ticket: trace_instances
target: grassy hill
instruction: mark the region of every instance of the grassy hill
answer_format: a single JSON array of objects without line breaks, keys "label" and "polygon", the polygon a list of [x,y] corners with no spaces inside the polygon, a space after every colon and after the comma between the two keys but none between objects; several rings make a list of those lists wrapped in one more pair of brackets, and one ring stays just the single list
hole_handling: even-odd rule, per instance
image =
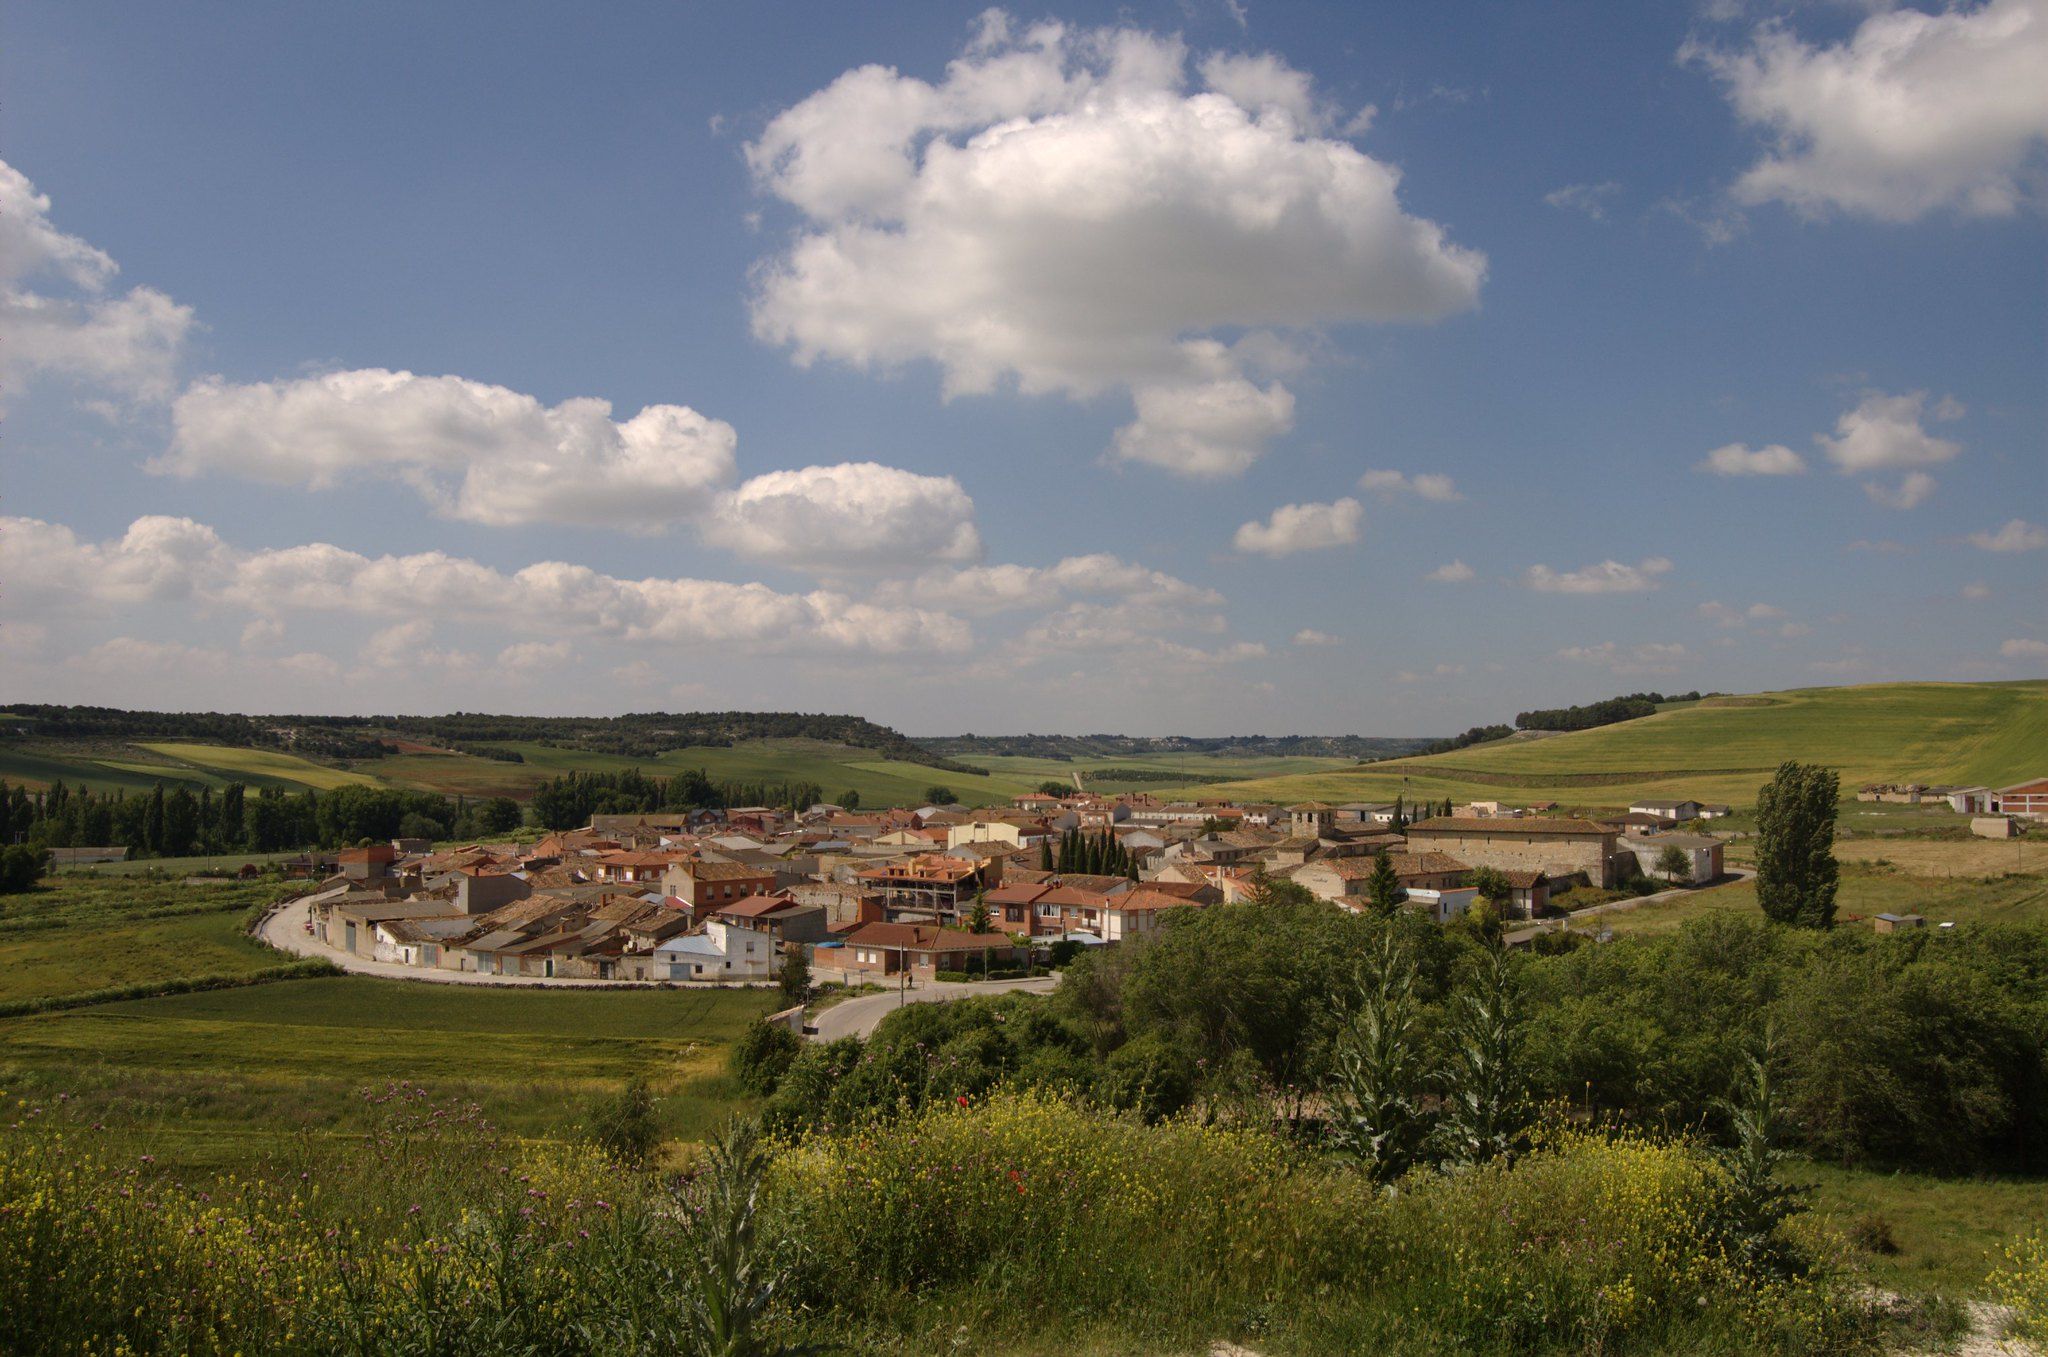
[{"label": "grassy hill", "polygon": [[1837,768],[1846,790],[1873,781],[1979,782],[1996,785],[2048,770],[2048,682],[1991,684],[1908,683],[1797,690],[1741,697],[1711,698],[1602,728],[1474,745],[1442,755],[1392,760],[1347,770],[1240,781],[1209,788],[1211,792],[1249,799],[1387,800],[1394,797],[1557,801],[1590,808],[1621,807],[1633,798],[1686,796],[1746,806],[1778,763],[1791,758]]}]

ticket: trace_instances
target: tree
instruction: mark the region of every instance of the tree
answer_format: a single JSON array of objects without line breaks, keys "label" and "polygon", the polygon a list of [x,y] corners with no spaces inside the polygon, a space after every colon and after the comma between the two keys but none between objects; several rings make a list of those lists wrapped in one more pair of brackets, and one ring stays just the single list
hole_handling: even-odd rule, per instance
[{"label": "tree", "polygon": [[1469,877],[1469,884],[1477,890],[1479,896],[1499,909],[1505,905],[1512,895],[1512,887],[1506,875],[1497,868],[1483,866],[1474,870]]},{"label": "tree", "polygon": [[1779,767],[1772,781],[1759,789],[1757,801],[1756,888],[1759,903],[1767,917],[1781,923],[1823,929],[1834,926],[1838,869],[1832,850],[1840,786],[1837,775],[1827,768],[1788,761]]},{"label": "tree", "polygon": [[1403,796],[1397,794],[1391,826],[1397,832],[1405,828],[1408,823],[1408,819],[1405,809]]},{"label": "tree", "polygon": [[1038,870],[1046,872],[1054,871],[1054,860],[1050,835],[1040,840]]},{"label": "tree", "polygon": [[779,974],[781,991],[786,999],[793,1005],[806,1003],[810,995],[811,977],[807,953],[800,943],[783,957]]},{"label": "tree", "polygon": [[986,934],[992,930],[992,921],[984,890],[976,890],[966,921],[969,931],[978,934]]},{"label": "tree", "polygon": [[1036,788],[1037,793],[1044,796],[1057,797],[1064,797],[1070,794],[1072,790],[1071,786],[1067,783],[1057,779],[1047,779],[1039,783]]},{"label": "tree", "polygon": [[782,1077],[803,1049],[803,1040],[783,1024],[761,1021],[749,1025],[734,1044],[728,1056],[728,1068],[735,1081],[747,1092],[765,1097],[774,1093]]},{"label": "tree", "polygon": [[839,805],[845,810],[854,811],[859,809],[861,802],[859,790],[850,788],[841,794]]},{"label": "tree", "polygon": [[1428,1079],[1417,1024],[1413,963],[1390,930],[1379,938],[1360,971],[1358,1003],[1350,1021],[1337,1040],[1326,1095],[1332,1145],[1357,1160],[1362,1170],[1377,1183],[1391,1182],[1411,1168],[1426,1143],[1429,1122],[1422,1103]]},{"label": "tree", "polygon": [[0,893],[19,893],[32,889],[45,872],[49,854],[41,848],[23,844],[16,844],[0,849]]},{"label": "tree", "polygon": [[942,806],[955,804],[958,798],[955,792],[948,787],[940,784],[935,784],[925,789],[924,798],[927,803],[934,806]]},{"label": "tree", "polygon": [[1691,856],[1679,845],[1671,844],[1662,849],[1656,861],[1656,870],[1664,875],[1668,882],[1675,883],[1682,877],[1690,880],[1692,869]]},{"label": "tree", "polygon": [[1381,918],[1391,917],[1398,911],[1405,899],[1405,891],[1386,850],[1376,852],[1372,872],[1367,882],[1367,893],[1372,913]]},{"label": "tree", "polygon": [[1522,1058],[1525,1017],[1507,949],[1496,946],[1485,949],[1450,1006],[1449,1057],[1443,1076],[1443,1105],[1437,1136],[1444,1155],[1455,1163],[1476,1164],[1511,1155],[1528,1119],[1526,1075]]}]

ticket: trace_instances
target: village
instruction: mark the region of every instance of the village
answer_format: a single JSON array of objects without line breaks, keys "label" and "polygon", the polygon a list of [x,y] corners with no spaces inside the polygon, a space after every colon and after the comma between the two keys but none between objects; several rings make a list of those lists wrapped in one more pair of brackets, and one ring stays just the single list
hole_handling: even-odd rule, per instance
[{"label": "village", "polygon": [[[864,812],[821,803],[795,814],[764,807],[609,815],[531,843],[440,848],[416,839],[374,843],[290,864],[324,883],[300,904],[306,934],[351,959],[417,969],[442,979],[474,977],[682,984],[764,984],[778,979],[787,958],[800,954],[814,982],[852,985],[1020,977],[1083,951],[1156,931],[1173,911],[1243,900],[1269,881],[1287,880],[1334,907],[1364,912],[1394,891],[1397,904],[1447,924],[1482,905],[1525,942],[1575,900],[1703,886],[1725,879],[1724,838],[1704,831],[1731,808],[1692,800],[1642,800],[1605,819],[1558,815],[1555,805],[1303,803],[1284,807],[1075,793],[1021,795],[1006,809],[915,808]],[[2010,833],[2014,816],[2040,819],[2048,805],[2037,780],[2000,792],[1960,789],[1980,833]],[[1917,916],[1882,917],[1879,930],[1917,926]]]}]

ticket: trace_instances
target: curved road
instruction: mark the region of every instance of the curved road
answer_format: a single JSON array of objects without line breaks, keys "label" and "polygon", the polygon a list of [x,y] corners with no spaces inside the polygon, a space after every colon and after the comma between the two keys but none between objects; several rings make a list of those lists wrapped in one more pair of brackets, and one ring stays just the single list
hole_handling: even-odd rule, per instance
[{"label": "curved road", "polygon": [[958,983],[948,982],[921,985],[904,993],[892,991],[847,999],[815,1015],[813,1040],[830,1041],[849,1036],[867,1037],[886,1015],[905,1003],[931,1003],[1008,992],[1047,993],[1058,984],[1057,975],[1017,980]]},{"label": "curved road", "polygon": [[[263,920],[256,932],[258,939],[278,950],[295,955],[328,960],[347,972],[377,977],[433,983],[529,987],[598,988],[739,988],[714,982],[646,982],[557,977],[501,976],[375,961],[330,946],[306,928],[311,908],[303,901],[295,901],[278,908]],[[765,982],[748,988],[768,988]]]}]

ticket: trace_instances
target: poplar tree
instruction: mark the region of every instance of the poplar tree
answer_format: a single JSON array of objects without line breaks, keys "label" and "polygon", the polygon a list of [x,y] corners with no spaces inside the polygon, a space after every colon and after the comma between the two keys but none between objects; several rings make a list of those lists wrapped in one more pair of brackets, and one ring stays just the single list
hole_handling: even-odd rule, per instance
[{"label": "poplar tree", "polygon": [[1772,781],[1759,789],[1757,800],[1756,888],[1759,904],[1769,919],[1790,925],[1822,929],[1834,926],[1839,868],[1832,851],[1840,783],[1836,773],[1824,767],[1788,761],[1779,767]]}]

